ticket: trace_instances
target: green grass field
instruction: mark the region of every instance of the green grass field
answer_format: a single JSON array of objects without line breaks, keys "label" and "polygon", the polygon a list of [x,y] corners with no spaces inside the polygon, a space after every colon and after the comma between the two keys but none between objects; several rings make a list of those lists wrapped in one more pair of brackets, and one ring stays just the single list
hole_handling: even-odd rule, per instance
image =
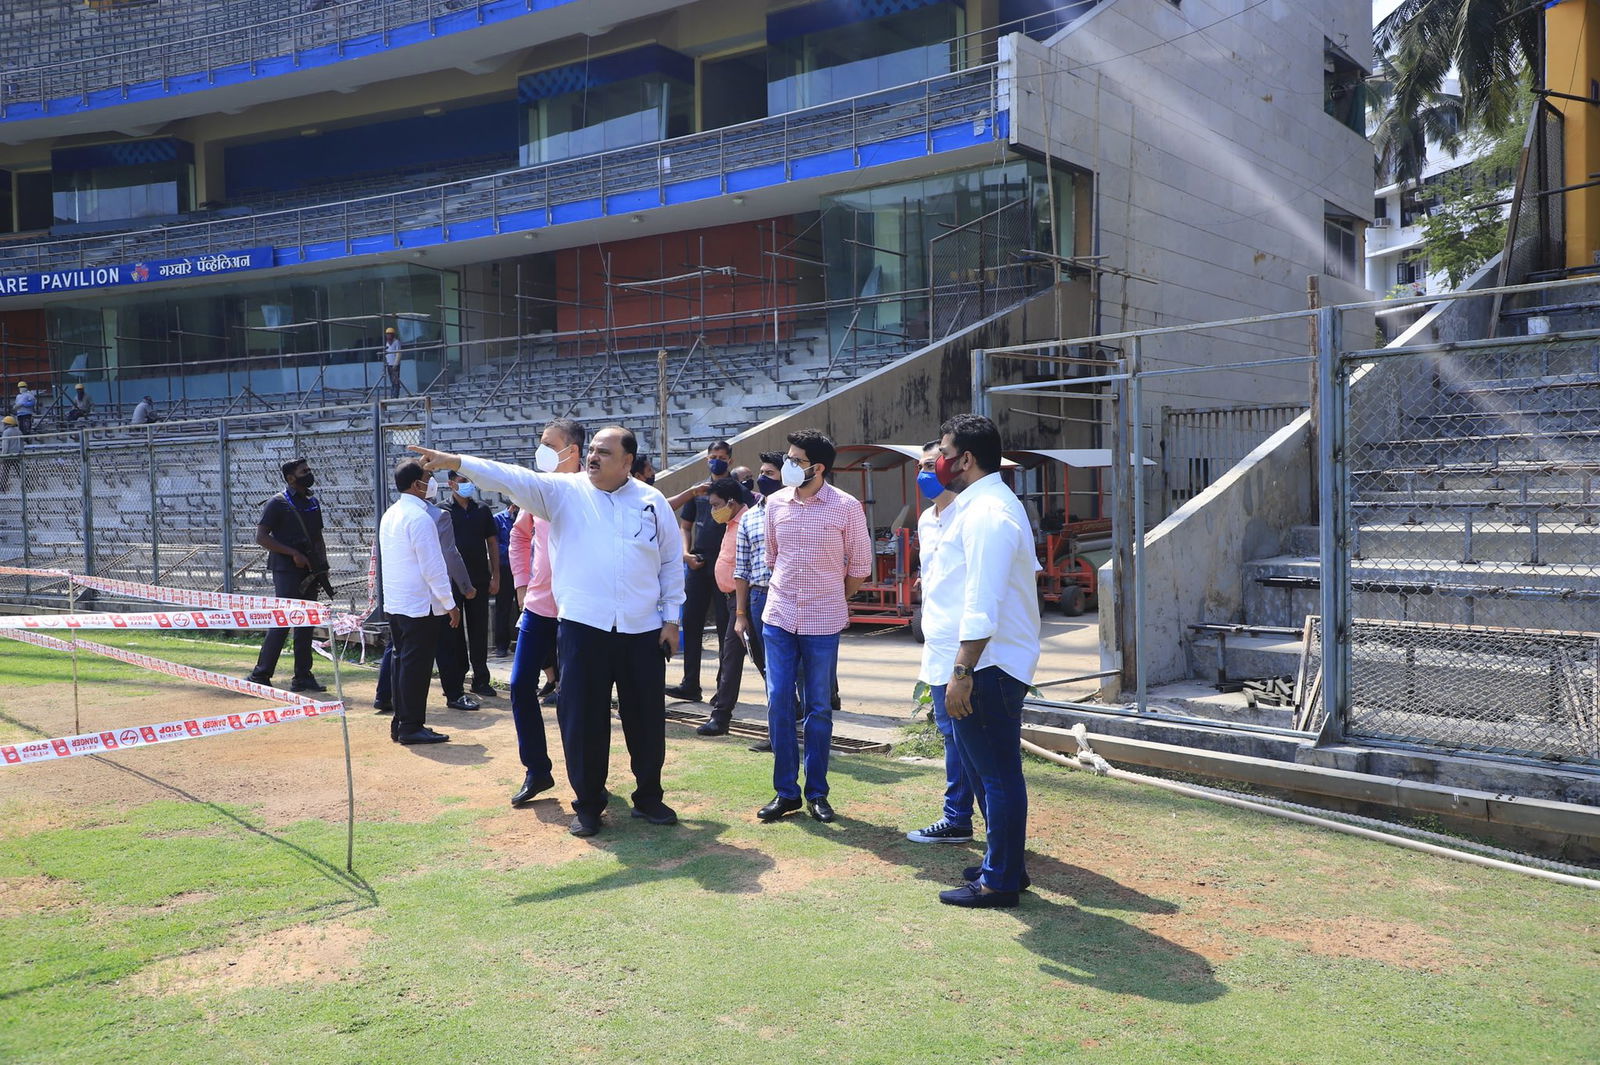
[{"label": "green grass field", "polygon": [[[593,843],[572,840],[553,802],[513,813],[502,806],[515,761],[506,720],[477,733],[490,757],[487,767],[436,767],[448,786],[366,800],[364,810],[410,805],[403,816],[368,816],[359,827],[355,876],[344,872],[344,825],[310,818],[275,824],[252,802],[222,801],[186,779],[184,768],[250,736],[203,740],[72,767],[83,786],[41,787],[50,765],[0,769],[0,1061],[7,1062],[924,1062],[1600,1062],[1600,894],[1470,867],[1032,762],[1031,891],[1016,911],[958,911],[935,901],[977,850],[909,844],[901,833],[931,819],[943,769],[876,756],[836,756],[832,784],[841,822],[757,825],[752,812],[767,797],[766,762],[736,742],[669,733],[668,796],[685,823],[660,829],[615,814]],[[28,734],[32,697],[61,691],[65,658],[7,642],[0,645],[5,738]],[[248,666],[248,646],[128,634],[117,642],[211,668]],[[402,779],[416,754],[377,741],[382,719],[356,717],[357,780],[388,766]],[[150,688],[148,674],[85,659],[98,698]],[[154,801],[118,799],[130,771],[162,777],[170,794]],[[253,774],[263,788],[293,778],[294,762],[283,756]],[[613,791],[628,792],[620,738],[613,759]],[[337,720],[283,725],[326,740]]]}]

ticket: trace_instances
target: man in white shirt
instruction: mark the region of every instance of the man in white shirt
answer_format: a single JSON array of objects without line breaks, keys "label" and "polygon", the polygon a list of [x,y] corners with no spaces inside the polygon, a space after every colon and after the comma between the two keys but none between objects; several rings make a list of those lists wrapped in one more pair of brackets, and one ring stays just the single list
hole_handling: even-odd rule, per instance
[{"label": "man in white shirt", "polygon": [[935,471],[941,484],[958,496],[943,512],[936,551],[923,565],[923,626],[926,642],[924,680],[946,684],[945,701],[963,766],[981,789],[988,836],[983,864],[965,869],[962,887],[939,894],[941,903],[967,907],[1015,907],[1028,881],[1024,867],[1027,798],[1020,753],[1021,711],[1040,653],[1034,542],[1022,504],[1000,478],[1001,441],[990,419],[967,413],[944,422]]},{"label": "man in white shirt", "polygon": [[[930,679],[939,667],[933,662],[935,647],[924,643],[919,679],[930,686],[934,721],[944,743],[946,778],[942,816],[930,826],[907,833],[907,839],[913,842],[941,844],[967,844],[973,839],[974,790],[969,780],[954,738],[952,723],[946,710],[946,684],[942,681],[935,683]],[[924,445],[917,480],[918,493],[931,504],[918,516],[917,541],[921,572],[926,574],[937,552],[944,512],[958,497],[940,482],[934,469],[939,453],[941,440],[933,440]]]},{"label": "man in white shirt", "polygon": [[425,727],[427,691],[440,635],[439,617],[446,617],[452,629],[461,623],[436,526],[425,499],[429,479],[420,462],[411,459],[398,465],[393,478],[400,496],[383,515],[379,529],[383,599],[393,644],[392,739],[406,745],[446,742],[449,736]]},{"label": "man in white shirt", "polygon": [[385,330],[384,341],[384,359],[391,397],[399,397],[401,390],[401,367],[402,345],[396,328],[390,327]]},{"label": "man in white shirt", "polygon": [[638,444],[630,430],[615,425],[598,431],[589,442],[585,474],[538,473],[519,466],[413,447],[431,469],[454,469],[486,489],[502,493],[548,524],[553,591],[559,618],[557,642],[561,681],[556,705],[568,776],[575,795],[572,835],[586,837],[598,833],[608,796],[606,785],[611,734],[610,709],[613,686],[636,785],[632,796],[633,816],[661,825],[676,824],[676,813],[662,801],[661,771],[665,754],[665,667],[678,643],[677,617],[684,598],[682,544],[673,513],[662,493],[630,475]]}]

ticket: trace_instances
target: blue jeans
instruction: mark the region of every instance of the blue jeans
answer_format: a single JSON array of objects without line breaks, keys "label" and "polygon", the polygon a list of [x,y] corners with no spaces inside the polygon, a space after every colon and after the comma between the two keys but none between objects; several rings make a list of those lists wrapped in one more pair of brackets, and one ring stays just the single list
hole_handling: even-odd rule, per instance
[{"label": "blue jeans", "polygon": [[771,624],[764,624],[763,631],[767,660],[768,715],[769,735],[774,757],[773,784],[778,797],[791,800],[802,797],[798,782],[801,754],[796,738],[796,680],[802,680],[807,713],[804,728],[805,798],[814,800],[828,796],[827,772],[832,734],[831,696],[835,683],[839,635],[798,635]]},{"label": "blue jeans", "polygon": [[[953,723],[946,712],[945,699],[946,685],[932,686],[934,722],[944,741],[946,777],[947,782],[944,794],[943,819],[953,825],[971,829],[973,818],[975,789],[970,781],[953,733]],[[981,782],[976,790],[981,795]]]},{"label": "blue jeans", "polygon": [[543,664],[556,647],[558,620],[525,610],[521,621],[509,686],[512,715],[518,742],[520,760],[526,769],[537,774],[551,773],[552,765],[548,752],[544,721],[537,693],[541,685]]},{"label": "blue jeans", "polygon": [[962,760],[973,780],[982,788],[982,804],[987,830],[987,847],[979,878],[991,890],[1018,892],[1023,872],[1027,811],[1027,792],[1022,770],[1020,740],[1022,705],[1028,686],[993,666],[974,672],[970,715],[952,721],[955,740]]}]

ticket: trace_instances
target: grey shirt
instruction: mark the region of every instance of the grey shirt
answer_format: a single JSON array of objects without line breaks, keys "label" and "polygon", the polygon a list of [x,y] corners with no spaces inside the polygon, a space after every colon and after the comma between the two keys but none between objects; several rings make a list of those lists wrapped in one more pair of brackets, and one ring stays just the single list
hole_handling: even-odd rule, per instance
[{"label": "grey shirt", "polygon": [[22,454],[23,444],[23,435],[19,426],[7,425],[0,433],[0,457],[17,457]]}]

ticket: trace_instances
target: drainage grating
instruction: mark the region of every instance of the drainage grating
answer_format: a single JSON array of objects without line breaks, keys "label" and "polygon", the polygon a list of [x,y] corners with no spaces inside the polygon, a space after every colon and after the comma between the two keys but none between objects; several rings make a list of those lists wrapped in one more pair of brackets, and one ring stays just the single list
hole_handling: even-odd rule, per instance
[{"label": "drainage grating", "polygon": [[[861,753],[884,754],[891,752],[891,744],[843,736],[835,733],[829,749],[843,753]],[[769,731],[761,724],[735,719],[730,724],[728,734],[758,739],[766,739]],[[706,713],[672,708],[667,708],[666,715],[668,722],[691,726],[697,726],[705,721]]]}]

